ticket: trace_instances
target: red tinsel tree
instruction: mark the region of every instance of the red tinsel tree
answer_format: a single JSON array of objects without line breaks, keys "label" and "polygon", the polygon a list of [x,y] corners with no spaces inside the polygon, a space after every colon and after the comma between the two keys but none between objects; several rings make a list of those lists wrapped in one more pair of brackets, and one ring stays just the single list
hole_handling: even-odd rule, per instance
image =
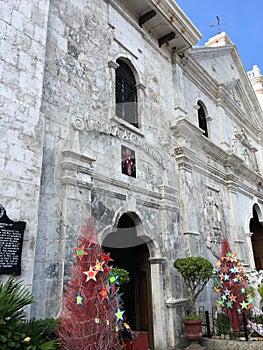
[{"label": "red tinsel tree", "polygon": [[111,273],[111,269],[108,264],[112,260],[109,255],[104,252],[100,245],[96,243],[97,234],[90,220],[83,230],[74,254],[76,260],[71,272],[71,278],[68,283],[64,295],[64,303],[62,312],[59,318],[58,336],[61,343],[61,349],[66,350],[113,350],[118,343],[118,339],[119,321],[122,320],[123,311],[119,302],[118,289],[118,276]]},{"label": "red tinsel tree", "polygon": [[253,305],[253,299],[248,289],[248,279],[246,275],[241,261],[237,259],[236,254],[232,253],[228,242],[225,237],[222,242],[222,251],[220,260],[217,261],[216,266],[216,275],[214,283],[214,290],[221,296],[217,303],[217,306],[222,308],[224,312],[231,320],[234,330],[238,330],[242,312],[246,312],[252,309]]}]

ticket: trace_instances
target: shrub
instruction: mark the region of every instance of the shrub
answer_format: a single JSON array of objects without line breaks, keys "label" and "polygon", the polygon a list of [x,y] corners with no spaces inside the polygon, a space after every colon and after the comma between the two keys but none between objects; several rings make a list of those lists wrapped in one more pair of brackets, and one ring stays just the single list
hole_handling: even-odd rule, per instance
[{"label": "shrub", "polygon": [[24,307],[33,303],[33,297],[30,292],[23,287],[20,281],[16,281],[13,276],[8,279],[6,283],[0,283],[0,350],[11,350],[15,349],[26,350],[54,350],[58,348],[58,343],[54,340],[50,340],[46,339],[44,333],[45,333],[44,328],[39,326],[39,322],[35,320],[26,321],[26,315],[24,309]]},{"label": "shrub", "polygon": [[229,318],[229,317],[224,314],[218,314],[217,317],[214,322],[216,335],[221,336],[219,335],[227,333],[230,331],[231,327],[231,322]]},{"label": "shrub", "polygon": [[115,267],[113,267],[112,270],[113,273],[119,276],[119,278],[118,279],[121,285],[126,284],[130,282],[130,278],[129,273],[127,270],[121,268]]}]

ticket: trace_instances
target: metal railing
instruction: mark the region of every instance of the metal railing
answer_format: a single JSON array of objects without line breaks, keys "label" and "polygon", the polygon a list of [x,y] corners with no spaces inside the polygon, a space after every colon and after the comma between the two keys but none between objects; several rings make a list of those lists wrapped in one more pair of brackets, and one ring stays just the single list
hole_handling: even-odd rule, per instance
[{"label": "metal railing", "polygon": [[[231,339],[238,340],[263,340],[263,315],[257,315],[249,313],[250,312],[242,313],[234,312],[232,309],[227,312],[222,311],[220,312],[214,307],[211,312],[205,311],[203,307],[199,307],[199,314],[203,315],[203,335],[209,338]],[[235,324],[235,327],[232,325]]]}]

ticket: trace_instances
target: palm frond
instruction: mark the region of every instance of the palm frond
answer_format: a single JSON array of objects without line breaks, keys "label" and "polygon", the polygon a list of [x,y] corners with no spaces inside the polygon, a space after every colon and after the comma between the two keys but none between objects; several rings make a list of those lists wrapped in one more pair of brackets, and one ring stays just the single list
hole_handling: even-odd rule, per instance
[{"label": "palm frond", "polygon": [[0,319],[4,320],[12,318],[18,319],[22,319],[25,315],[23,308],[30,304],[34,302],[33,297],[31,293],[22,286],[21,281],[16,281],[12,275],[5,283],[0,283]]}]

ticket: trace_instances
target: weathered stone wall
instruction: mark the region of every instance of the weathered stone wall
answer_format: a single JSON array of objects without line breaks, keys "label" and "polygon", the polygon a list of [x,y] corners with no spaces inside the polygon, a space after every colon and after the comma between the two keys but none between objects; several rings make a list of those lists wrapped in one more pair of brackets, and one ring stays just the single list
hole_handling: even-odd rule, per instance
[{"label": "weathered stone wall", "polygon": [[27,225],[24,237],[22,260],[22,278],[26,286],[32,289],[34,261],[38,226],[38,209],[40,186],[40,180],[42,168],[43,140],[44,121],[40,111],[45,60],[46,38],[49,0],[29,0],[9,1],[1,1],[0,18],[0,112],[1,123],[0,127],[1,143],[0,165],[1,171],[1,203],[5,208],[9,217],[15,221],[25,221]]},{"label": "weathered stone wall", "polygon": [[[122,15],[104,1],[83,3],[83,1],[68,1],[60,2],[52,1],[50,7],[42,112],[45,118],[45,132],[41,198],[39,214],[39,232],[37,249],[42,249],[46,253],[36,256],[34,290],[36,301],[32,308],[32,314],[38,317],[51,316],[59,312],[64,277],[68,276],[77,238],[85,221],[91,216],[95,219],[99,233],[103,236],[105,229],[117,225],[118,214],[128,211],[136,213],[142,222],[144,230],[143,234],[148,242],[153,240],[151,256],[166,256],[168,263],[166,270],[164,294],[161,308],[165,309],[164,301],[171,293],[170,269],[172,265],[172,258],[179,255],[179,232],[177,227],[178,215],[176,168],[171,158],[169,121],[172,117],[174,102],[174,92],[169,51],[160,50],[144,40],[141,33],[125,20]],[[124,125],[115,117],[114,98],[115,72],[111,64],[119,57],[125,57],[133,64],[135,77],[142,86],[139,99],[140,122],[141,126],[139,130],[129,125]],[[128,146],[136,152],[137,178],[132,178],[121,173],[121,145]],[[175,244],[175,250],[168,247]],[[163,190],[160,186],[167,186]]]},{"label": "weathered stone wall", "polygon": [[[22,277],[33,293],[36,301],[31,308],[31,316],[42,318],[59,315],[63,287],[70,273],[74,250],[82,226],[90,216],[94,217],[101,244],[107,235],[115,230],[122,214],[130,212],[138,224],[137,233],[147,244],[150,253],[155,341],[156,350],[163,349],[165,345],[175,348],[181,332],[180,312],[186,304],[184,284],[172,265],[175,258],[190,255],[203,255],[214,263],[220,253],[220,240],[224,234],[241,258],[253,263],[249,225],[253,204],[257,203],[262,209],[263,197],[259,181],[262,177],[262,136],[256,129],[262,119],[247,102],[251,96],[245,97],[245,87],[240,68],[235,66],[239,61],[232,62],[233,52],[228,50],[222,59],[211,56],[204,65],[198,64],[199,55],[180,56],[170,52],[164,44],[161,48],[138,25],[132,14],[110,1],[55,0],[45,1],[4,1],[1,13],[1,63],[4,68],[0,72],[1,130],[3,151],[0,155],[1,169],[2,204],[6,209],[11,219],[27,221],[22,261]],[[116,60],[120,57],[125,58],[132,68],[138,88],[139,129],[115,117],[115,78]],[[136,154],[136,179],[121,173],[121,145],[131,148]],[[208,120],[209,139],[203,136],[197,120],[197,103],[199,99],[205,104]],[[200,299],[200,304],[210,307],[215,304],[210,284]],[[244,115],[251,113],[254,126],[244,124]],[[222,73],[216,75],[222,65]],[[242,97],[247,103],[239,103]]]}]

